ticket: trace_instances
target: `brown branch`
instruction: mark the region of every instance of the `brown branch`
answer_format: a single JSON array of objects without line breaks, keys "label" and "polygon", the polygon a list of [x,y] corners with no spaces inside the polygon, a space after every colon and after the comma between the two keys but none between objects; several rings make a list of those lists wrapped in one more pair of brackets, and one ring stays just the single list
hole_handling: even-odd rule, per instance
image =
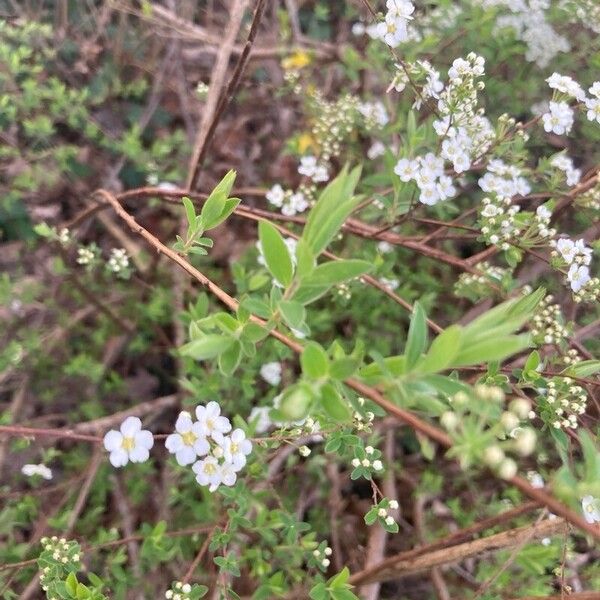
[{"label": "brown branch", "polygon": [[350,577],[349,582],[354,585],[377,581],[385,581],[397,579],[444,565],[457,563],[467,558],[480,555],[485,552],[490,552],[516,546],[535,537],[544,537],[562,531],[567,527],[563,519],[549,519],[537,524],[529,525],[509,530],[483,538],[434,551],[415,557],[404,558],[403,553],[387,559],[382,564],[355,574]]}]

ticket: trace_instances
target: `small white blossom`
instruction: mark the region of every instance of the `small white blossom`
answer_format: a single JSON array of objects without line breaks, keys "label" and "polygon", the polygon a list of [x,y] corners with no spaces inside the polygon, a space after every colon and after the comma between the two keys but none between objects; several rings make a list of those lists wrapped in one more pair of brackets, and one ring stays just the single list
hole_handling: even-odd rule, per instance
[{"label": "small white blossom", "polygon": [[126,465],[130,461],[134,463],[138,463],[145,462],[149,457],[149,450],[153,447],[154,441],[151,431],[142,429],[142,422],[138,417],[130,416],[125,419],[122,423],[119,431],[115,430],[110,430],[104,437],[103,441],[105,449],[109,452],[109,460],[114,467],[121,467]]},{"label": "small white blossom", "polygon": [[543,125],[546,132],[552,132],[558,135],[568,134],[571,130],[574,120],[574,116],[573,111],[566,102],[549,102],[549,112],[542,115]]},{"label": "small white blossom", "polygon": [[210,446],[207,440],[204,427],[198,422],[193,422],[191,416],[188,412],[182,411],[178,417],[175,426],[176,433],[171,434],[166,438],[165,445],[168,451],[175,455],[177,462],[182,466],[192,464],[198,456],[205,456],[210,450]]},{"label": "small white blossom", "polygon": [[228,418],[220,415],[221,409],[217,402],[211,401],[205,406],[200,406],[196,407],[196,417],[205,437],[211,437],[218,442],[222,439],[223,434],[228,433],[231,429],[231,424]]},{"label": "small white blossom", "polygon": [[590,495],[587,495],[582,498],[582,509],[584,517],[588,523],[592,524],[596,522],[600,522],[600,500]]},{"label": "small white blossom", "polygon": [[571,288],[574,292],[579,292],[587,283],[591,279],[588,266],[582,265],[572,264],[569,270],[567,275],[567,279],[570,284]]},{"label": "small white blossom", "polygon": [[261,377],[268,383],[273,386],[277,386],[281,381],[282,367],[280,362],[268,362],[261,366],[260,373]]},{"label": "small white blossom", "polygon": [[250,454],[252,450],[252,445],[251,441],[247,439],[243,430],[238,428],[232,431],[230,435],[225,437],[220,444],[223,449],[223,455],[225,462],[230,463],[234,468],[237,471],[241,470],[246,464],[246,456]]}]

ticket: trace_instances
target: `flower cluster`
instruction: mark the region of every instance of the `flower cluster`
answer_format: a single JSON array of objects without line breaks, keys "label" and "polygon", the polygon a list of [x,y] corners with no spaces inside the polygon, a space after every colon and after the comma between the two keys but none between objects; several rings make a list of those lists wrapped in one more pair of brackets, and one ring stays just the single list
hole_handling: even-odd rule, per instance
[{"label": "flower cluster", "polygon": [[550,0],[477,0],[483,7],[500,6],[509,9],[511,14],[498,16],[495,25],[495,33],[499,34],[502,30],[507,28],[512,29],[516,38],[524,42],[527,46],[525,57],[529,62],[534,62],[541,68],[545,68],[559,52],[569,52],[571,47],[567,39],[556,31],[546,19],[545,10],[550,7]]},{"label": "flower cluster", "polygon": [[570,133],[574,122],[574,113],[569,104],[563,101],[559,102],[549,101],[549,111],[542,115],[543,126],[545,131],[549,133],[554,133],[557,135],[562,135]]},{"label": "flower cluster", "polygon": [[380,473],[384,468],[381,459],[381,452],[371,446],[367,446],[363,449],[360,445],[355,447],[354,451],[355,455],[351,462],[353,469],[351,475],[351,479],[357,479],[361,477],[371,479],[373,473]]},{"label": "flower cluster", "polygon": [[129,269],[129,258],[125,249],[121,248],[113,248],[111,251],[111,255],[107,263],[107,269],[111,272],[120,276],[123,276],[127,274]]},{"label": "flower cluster", "polygon": [[540,396],[538,406],[538,410],[541,418],[548,424],[557,429],[576,429],[578,426],[578,417],[585,413],[587,404],[587,395],[585,391],[581,386],[573,384],[570,378],[567,377],[563,378],[555,378],[548,382],[545,394]]},{"label": "flower cluster", "polygon": [[414,4],[408,0],[387,0],[386,3],[387,12],[383,21],[378,23],[373,30],[373,36],[381,40],[394,49],[401,43],[408,40],[408,21],[412,19],[412,14],[414,11]]},{"label": "flower cluster", "polygon": [[499,266],[491,265],[485,260],[476,266],[478,273],[465,272],[460,274],[454,288],[455,294],[460,297],[464,297],[474,301],[484,297],[490,294],[490,283],[505,288],[511,280],[510,270]]},{"label": "flower cluster", "polygon": [[209,487],[209,491],[213,492],[222,484],[229,486],[235,485],[238,472],[245,466],[248,456],[252,450],[252,442],[247,439],[243,430],[239,429],[232,430],[232,425],[228,418],[220,414],[221,410],[217,402],[211,401],[205,406],[200,405],[195,408],[196,421],[192,420],[192,415],[185,410],[180,413],[175,425],[175,432],[168,436],[165,443],[167,450],[175,456],[178,463],[183,466],[193,464],[192,468],[200,485]]},{"label": "flower cluster", "polygon": [[312,551],[312,555],[313,559],[318,566],[323,570],[327,569],[330,564],[330,557],[333,553],[332,548],[328,546],[326,542],[322,542],[319,547]]},{"label": "flower cluster", "polygon": [[531,192],[531,188],[528,182],[522,175],[522,170],[513,165],[508,165],[499,159],[491,159],[488,164],[486,172],[483,177],[479,179],[478,183],[481,189],[487,193],[496,193],[501,199],[510,198],[518,195],[525,196]]},{"label": "flower cluster", "polygon": [[578,195],[575,200],[576,204],[581,207],[594,211],[600,211],[600,183],[597,183],[595,186],[583,193]]},{"label": "flower cluster", "polygon": [[396,512],[399,508],[399,504],[397,500],[384,498],[382,500],[371,508],[364,518],[366,524],[370,526],[377,522],[388,532],[393,533],[397,533],[399,529],[398,525],[393,515],[390,514],[390,510]]},{"label": "flower cluster", "polygon": [[22,467],[21,472],[28,477],[39,476],[47,480],[51,480],[53,476],[52,470],[43,464],[26,464]]},{"label": "flower cluster", "polygon": [[282,214],[286,216],[293,216],[299,213],[303,213],[309,207],[309,203],[303,193],[299,192],[294,192],[290,190],[284,190],[280,184],[276,184],[267,192],[266,197],[267,201],[272,205],[280,209]]},{"label": "flower cluster", "polygon": [[95,261],[98,255],[98,249],[94,244],[89,246],[85,246],[78,248],[77,253],[77,257],[76,262],[83,266],[87,266],[92,265]]},{"label": "flower cluster", "polygon": [[563,172],[566,178],[566,182],[568,186],[573,186],[579,183],[581,176],[581,170],[574,168],[573,162],[571,158],[562,153],[553,157],[550,162],[551,165]]},{"label": "flower cluster", "polygon": [[206,586],[202,586],[197,584],[192,585],[188,583],[184,583],[183,581],[177,581],[172,584],[170,589],[165,592],[164,597],[168,600],[195,600],[203,596],[207,592]]},{"label": "flower cluster", "polygon": [[531,333],[536,344],[559,344],[567,340],[568,334],[567,328],[564,326],[562,312],[559,305],[553,302],[553,295],[547,295],[539,304],[532,318],[532,326]]},{"label": "flower cluster", "polygon": [[474,462],[480,460],[504,479],[510,479],[517,473],[517,463],[506,454],[513,451],[521,456],[528,456],[534,451],[537,437],[534,429],[521,423],[530,417],[531,405],[526,398],[517,398],[511,401],[507,410],[503,410],[505,395],[500,387],[477,384],[471,393],[460,391],[450,398],[451,409],[441,415],[440,422],[455,440],[455,448],[453,452],[459,459],[464,469]]},{"label": "flower cluster", "polygon": [[[367,433],[371,431],[371,427],[375,417],[374,413],[370,411],[366,411],[363,416],[358,410],[353,413],[353,425],[354,429],[358,432],[365,432]],[[362,407],[365,403],[365,399],[361,397],[358,398],[358,402]]]},{"label": "flower cluster", "polygon": [[384,105],[381,101],[376,101],[374,102],[363,102],[358,105],[357,109],[364,119],[365,126],[367,130],[385,127],[389,121],[389,117],[386,109]]},{"label": "flower cluster", "polygon": [[456,189],[453,184],[451,177],[444,174],[444,159],[431,153],[413,160],[404,158],[399,160],[395,166],[394,171],[400,178],[402,182],[415,181],[420,190],[419,201],[424,204],[429,205],[434,205],[441,201],[454,197],[456,194]]},{"label": "flower cluster", "polygon": [[482,198],[482,206],[479,211],[479,224],[482,235],[487,242],[494,245],[499,245],[504,250],[509,249],[509,242],[514,239],[518,238],[522,230],[521,224],[517,222],[516,217],[520,210],[519,206],[515,205],[511,205],[511,199],[507,197],[496,196]]},{"label": "flower cluster", "polygon": [[596,278],[592,278],[590,274],[590,267],[592,256],[592,249],[587,247],[583,239],[579,239],[575,241],[569,238],[561,238],[550,243],[553,248],[551,255],[558,266],[564,266],[568,267],[567,280],[574,294],[574,299],[577,303],[583,300],[588,300],[592,301],[596,299],[600,293],[600,281]]},{"label": "flower cluster", "polygon": [[45,592],[55,593],[55,588],[61,584],[61,580],[64,580],[69,573],[81,570],[81,563],[82,551],[79,543],[55,536],[49,537],[44,537],[40,540],[43,550],[38,559],[38,563],[40,570],[40,584]]},{"label": "flower cluster", "polygon": [[328,181],[329,177],[328,169],[327,165],[319,162],[316,157],[311,155],[301,157],[301,163],[298,169],[298,173],[309,178],[316,183]]}]

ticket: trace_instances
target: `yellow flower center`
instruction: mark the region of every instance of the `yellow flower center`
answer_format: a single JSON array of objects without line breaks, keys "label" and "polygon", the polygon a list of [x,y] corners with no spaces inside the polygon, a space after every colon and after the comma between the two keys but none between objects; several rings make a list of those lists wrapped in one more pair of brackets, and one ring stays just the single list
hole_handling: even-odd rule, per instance
[{"label": "yellow flower center", "polygon": [[133,437],[126,437],[124,436],[121,445],[123,450],[130,451],[135,447],[135,441]]},{"label": "yellow flower center", "polygon": [[586,510],[589,514],[590,513],[594,512],[594,507],[592,503],[591,503],[586,506]]},{"label": "yellow flower center", "polygon": [[182,439],[185,445],[192,446],[193,446],[195,442],[197,439],[197,437],[193,431],[188,431],[182,434],[181,435]]},{"label": "yellow flower center", "polygon": [[211,419],[207,419],[206,421],[206,425],[208,429],[212,431],[214,429],[215,425],[214,421]]},{"label": "yellow flower center", "polygon": [[206,474],[211,475],[215,473],[216,472],[216,468],[214,464],[210,462],[209,463],[205,463],[203,469]]},{"label": "yellow flower center", "polygon": [[236,454],[239,450],[239,445],[231,441],[230,450],[232,454]]}]

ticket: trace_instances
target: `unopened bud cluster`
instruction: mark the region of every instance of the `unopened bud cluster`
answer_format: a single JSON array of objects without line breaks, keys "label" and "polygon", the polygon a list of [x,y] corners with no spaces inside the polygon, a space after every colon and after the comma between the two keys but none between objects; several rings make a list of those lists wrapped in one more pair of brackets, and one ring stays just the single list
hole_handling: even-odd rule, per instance
[{"label": "unopened bud cluster", "polygon": [[325,570],[329,567],[330,563],[330,557],[333,553],[332,548],[327,545],[324,541],[317,549],[313,550],[312,555],[315,563],[321,570]]},{"label": "unopened bud cluster", "polygon": [[69,573],[81,570],[81,560],[82,552],[79,543],[55,536],[50,537],[43,537],[40,541],[43,549],[38,560],[38,564],[40,568],[40,583],[43,590],[47,592],[54,586],[56,582],[64,579]]},{"label": "unopened bud cluster", "polygon": [[478,273],[467,272],[461,273],[455,285],[455,294],[460,297],[464,297],[475,301],[490,294],[490,284],[497,285],[501,285],[510,280],[510,270],[502,267],[491,265],[486,261],[477,264],[477,269]]},{"label": "unopened bud cluster", "polygon": [[180,581],[173,582],[172,588],[165,592],[165,598],[168,600],[188,600],[193,589],[193,587],[188,583],[184,583]]},{"label": "unopened bud cluster", "polygon": [[567,340],[568,335],[567,327],[565,327],[561,309],[559,305],[553,302],[554,298],[552,295],[547,295],[539,304],[532,319],[532,327],[531,332],[533,340],[536,344],[553,344],[557,345]]},{"label": "unopened bud cluster", "polygon": [[548,424],[556,429],[576,429],[578,426],[578,417],[584,414],[586,410],[588,397],[584,389],[580,386],[573,383],[572,379],[568,377],[556,378],[548,382],[545,396],[540,397],[539,405],[540,417]]}]

